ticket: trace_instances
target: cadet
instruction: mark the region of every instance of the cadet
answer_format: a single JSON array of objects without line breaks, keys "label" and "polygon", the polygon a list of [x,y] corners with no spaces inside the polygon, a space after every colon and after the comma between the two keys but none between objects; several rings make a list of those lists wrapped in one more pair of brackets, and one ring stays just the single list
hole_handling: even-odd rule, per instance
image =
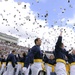
[{"label": "cadet", "polygon": [[1,66],[0,75],[2,75],[5,69],[6,65],[6,60],[2,54],[1,56]]},{"label": "cadet", "polygon": [[68,61],[70,64],[70,75],[75,75],[75,51],[74,49],[70,55],[68,52],[67,58],[68,56]]},{"label": "cadet", "polygon": [[51,73],[53,69],[55,63],[54,56],[52,53],[49,58],[45,55],[44,58],[44,60],[46,68],[47,75],[51,75]]},{"label": "cadet", "polygon": [[6,75],[14,75],[14,70],[16,63],[17,65],[16,59],[14,53],[15,55],[15,50],[13,50],[11,54],[8,55],[6,62],[7,68]]},{"label": "cadet", "polygon": [[[42,70],[43,70],[43,64],[42,66],[43,59],[42,61],[43,57],[40,49],[41,43],[41,42],[40,38],[36,38],[34,42],[35,42],[35,44],[31,49],[31,50],[27,56],[26,58],[25,65],[23,69],[23,70],[26,74],[28,69],[29,69],[29,65],[31,61],[30,62],[31,59],[35,61],[34,62],[32,66],[31,67],[32,75],[38,75],[39,71]],[[27,73],[26,75],[28,75]],[[36,67],[37,67],[37,68],[36,69]]]},{"label": "cadet", "polygon": [[61,30],[60,37],[59,35],[58,40],[55,47],[55,51],[56,63],[55,69],[56,75],[67,75],[66,69],[65,64],[66,66],[65,56],[66,58],[66,50],[64,48],[64,44],[62,42],[62,32]]},{"label": "cadet", "polygon": [[20,72],[20,75],[22,71],[20,70],[24,67],[24,63],[26,58],[26,54],[25,51],[22,55],[22,57],[20,57],[19,53],[18,56],[19,59],[16,71],[15,75],[18,75]]}]

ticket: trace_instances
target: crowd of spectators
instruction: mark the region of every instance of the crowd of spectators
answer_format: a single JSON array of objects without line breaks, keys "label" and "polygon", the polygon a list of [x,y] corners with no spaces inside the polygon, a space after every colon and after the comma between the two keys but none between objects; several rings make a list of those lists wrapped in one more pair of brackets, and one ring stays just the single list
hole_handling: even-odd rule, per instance
[{"label": "crowd of spectators", "polygon": [[28,52],[28,48],[26,47],[21,46],[14,43],[6,42],[7,41],[3,42],[5,41],[0,41],[0,54],[3,55],[8,55],[12,50],[16,50],[16,54],[21,54],[19,53],[26,52],[27,53]]}]

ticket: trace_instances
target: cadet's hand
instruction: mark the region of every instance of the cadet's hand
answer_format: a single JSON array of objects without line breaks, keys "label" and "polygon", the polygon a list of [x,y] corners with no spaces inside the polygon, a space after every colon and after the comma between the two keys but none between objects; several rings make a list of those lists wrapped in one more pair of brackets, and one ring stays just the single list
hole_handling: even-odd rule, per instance
[{"label": "cadet's hand", "polygon": [[24,73],[26,72],[27,68],[26,67],[22,67],[24,68],[22,69]]},{"label": "cadet's hand", "polygon": [[60,36],[62,36],[62,28],[60,31]]},{"label": "cadet's hand", "polygon": [[75,55],[75,50],[73,50],[72,53],[73,54]]},{"label": "cadet's hand", "polygon": [[67,52],[70,54],[72,54],[73,49],[72,51],[72,49]]}]

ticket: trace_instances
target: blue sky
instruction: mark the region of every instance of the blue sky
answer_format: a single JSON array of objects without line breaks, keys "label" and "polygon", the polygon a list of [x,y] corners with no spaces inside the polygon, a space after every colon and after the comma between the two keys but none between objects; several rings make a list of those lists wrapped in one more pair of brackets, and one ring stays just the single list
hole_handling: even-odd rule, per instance
[{"label": "blue sky", "polygon": [[[61,20],[61,19],[65,18],[67,21],[69,18],[73,18],[74,14],[75,14],[75,10],[74,10],[75,9],[75,0],[70,0],[70,3],[68,3],[68,0],[38,0],[39,1],[39,3],[36,2],[36,0],[14,0],[18,2],[18,1],[21,1],[21,2],[27,2],[30,3],[31,6],[30,6],[31,8],[34,12],[39,12],[41,16],[42,14],[45,14],[47,10],[48,11],[48,17],[47,19],[49,24],[49,28],[51,25],[54,25],[57,24],[57,25],[61,26],[61,24],[59,20]],[[62,24],[63,27],[65,25],[65,21]],[[45,19],[46,18],[38,17],[42,19]],[[70,4],[73,8],[70,7]],[[62,13],[65,10],[65,12],[64,13]],[[57,21],[57,23],[55,23]],[[69,24],[68,26],[70,26]],[[33,5],[32,4],[33,3]],[[41,10],[40,10],[41,9]],[[66,10],[65,9],[66,9]]]}]

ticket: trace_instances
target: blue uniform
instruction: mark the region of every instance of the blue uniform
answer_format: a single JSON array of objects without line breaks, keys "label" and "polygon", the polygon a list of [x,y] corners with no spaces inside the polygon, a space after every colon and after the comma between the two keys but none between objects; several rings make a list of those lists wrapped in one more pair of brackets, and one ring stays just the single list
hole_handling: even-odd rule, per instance
[{"label": "blue uniform", "polygon": [[10,62],[11,62],[13,67],[15,67],[15,64],[17,64],[16,60],[15,55],[11,53],[12,54],[9,54],[7,58],[6,65]]},{"label": "blue uniform", "polygon": [[55,68],[56,75],[67,75],[65,64],[66,64],[66,59],[67,51],[59,46],[62,44],[62,36],[60,36],[59,35],[58,40],[55,47],[55,53],[56,63],[57,61]]},{"label": "blue uniform", "polygon": [[46,55],[44,57],[44,62],[49,64],[53,65],[57,62],[53,59],[52,61],[52,59],[48,59]]},{"label": "blue uniform", "polygon": [[1,64],[4,62],[6,62],[6,59],[3,59],[2,57]]},{"label": "blue uniform", "polygon": [[17,61],[20,62],[25,62],[26,56],[20,57],[20,55],[18,55],[19,60]]},{"label": "blue uniform", "polygon": [[18,56],[16,54],[15,56],[16,62],[20,61],[19,60]]},{"label": "blue uniform", "polygon": [[66,50],[61,48],[60,45],[62,42],[62,36],[60,36],[59,35],[58,40],[55,47],[55,55],[56,59],[61,59],[65,60],[65,58],[67,51]]},{"label": "blue uniform", "polygon": [[[30,64],[33,64],[34,60],[32,59],[30,59]],[[28,52],[27,57],[31,52],[31,50],[28,50]]]},{"label": "blue uniform", "polygon": [[26,58],[25,64],[24,67],[27,67],[27,69],[30,63],[33,59],[42,59],[43,58],[42,55],[40,48],[40,46],[36,45],[32,47],[30,52],[28,54]]},{"label": "blue uniform", "polygon": [[0,58],[0,63],[2,59],[3,58]]},{"label": "blue uniform", "polygon": [[75,62],[75,55],[71,54],[67,54],[69,64],[70,63],[71,63]]}]

